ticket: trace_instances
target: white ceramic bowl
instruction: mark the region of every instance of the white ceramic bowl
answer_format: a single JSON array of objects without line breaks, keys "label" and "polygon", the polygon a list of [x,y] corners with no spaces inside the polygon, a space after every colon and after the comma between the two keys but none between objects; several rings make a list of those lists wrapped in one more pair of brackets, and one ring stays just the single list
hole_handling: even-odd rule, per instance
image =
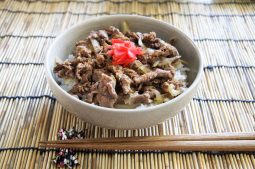
[{"label": "white ceramic bowl", "polygon": [[[126,15],[115,15],[111,16],[105,16],[94,18],[78,24],[65,31],[60,35],[55,40],[48,51],[45,63],[47,81],[54,95],[61,104],[69,111],[85,121],[99,126],[109,128],[132,129],[148,127],[159,123],[170,117],[172,117],[188,104],[195,94],[203,72],[202,65],[202,59],[198,50],[193,41],[177,28],[161,21],[146,17]],[[188,74],[188,81],[190,84],[189,88],[184,92],[175,98],[165,103],[142,109],[118,109],[101,107],[84,102],[72,96],[62,89],[56,82],[53,77],[53,68],[55,64],[55,58],[58,57],[65,60],[71,52],[76,41],[83,39],[93,30],[103,29],[112,26],[120,27],[120,23],[126,20],[131,30],[135,32],[149,32],[153,31],[157,33],[157,36],[168,42],[169,42],[170,38],[176,38],[175,46],[178,50],[184,60],[188,62],[188,66],[191,70]]]}]

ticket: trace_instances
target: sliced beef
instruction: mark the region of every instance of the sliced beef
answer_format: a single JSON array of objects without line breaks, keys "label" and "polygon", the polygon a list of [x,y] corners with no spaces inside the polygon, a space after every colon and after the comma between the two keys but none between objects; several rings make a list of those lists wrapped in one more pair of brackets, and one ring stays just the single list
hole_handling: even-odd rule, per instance
[{"label": "sliced beef", "polygon": [[113,72],[116,77],[116,78],[120,83],[124,94],[127,94],[132,92],[131,85],[131,83],[133,83],[132,79],[131,79],[125,74],[124,73],[121,66],[114,66],[112,65],[108,67],[109,70]]},{"label": "sliced beef", "polygon": [[147,104],[152,102],[150,94],[146,92],[142,94],[140,94],[136,92],[137,93],[131,94],[130,93],[129,98],[124,101],[126,105],[127,104],[142,104],[140,103],[144,104]]},{"label": "sliced beef", "polygon": [[138,42],[139,36],[138,37],[137,33],[133,32],[127,32],[125,35],[132,41],[136,43]]},{"label": "sliced beef", "polygon": [[83,96],[83,100],[89,103],[93,103],[95,96],[98,92],[98,88],[99,82],[97,82],[93,84],[90,89],[89,93],[87,93],[87,94]]},{"label": "sliced beef", "polygon": [[140,74],[142,74],[150,72],[151,70],[147,64],[144,64],[139,61],[140,60],[135,60],[131,65],[130,63],[130,67]]},{"label": "sliced beef", "polygon": [[98,82],[101,78],[101,75],[107,72],[106,71],[105,69],[94,69],[92,77],[92,79],[94,82]]},{"label": "sliced beef", "polygon": [[[93,79],[95,79],[98,81],[92,85],[89,93],[85,96],[84,97],[84,101],[91,103],[93,102],[97,102],[100,106],[109,107],[113,107],[118,98],[117,94],[115,90],[116,83],[116,79],[112,76],[109,76],[102,72],[104,71],[101,70],[95,70],[93,75]],[[97,101],[94,101],[95,100]]]},{"label": "sliced beef", "polygon": [[173,57],[179,55],[179,54],[176,48],[173,46],[164,42],[162,39],[161,42],[160,40],[161,45],[160,49],[155,51],[153,55],[155,56],[153,57]]},{"label": "sliced beef", "polygon": [[57,76],[61,78],[73,78],[75,77],[74,73],[74,69],[76,69],[72,66],[71,62],[67,61],[66,60],[63,64],[57,63],[56,62],[56,67],[55,65],[53,72],[54,70],[54,74],[55,72]]},{"label": "sliced beef", "polygon": [[76,43],[75,54],[76,57],[87,57],[87,58],[91,57],[91,53],[92,53],[90,46],[87,41],[80,41]]},{"label": "sliced beef", "polygon": [[135,70],[128,68],[123,68],[125,74],[126,74],[132,79],[139,77],[139,75]]},{"label": "sliced beef", "polygon": [[175,69],[172,65],[174,63],[179,60],[181,56],[177,55],[177,56],[169,58],[160,58],[153,63],[152,67],[166,68],[171,67],[172,70],[172,68]]},{"label": "sliced beef", "polygon": [[154,49],[159,49],[161,45],[160,41],[157,37],[156,39],[156,34],[155,32],[151,32],[149,33],[145,33],[144,32],[142,41],[144,42],[146,46]]},{"label": "sliced beef", "polygon": [[145,83],[150,81],[156,78],[162,78],[171,79],[173,76],[171,71],[168,71],[160,69],[156,69],[156,70],[149,72],[138,77],[134,78],[134,80],[136,84]]},{"label": "sliced beef", "polygon": [[103,40],[108,40],[109,38],[107,32],[104,30],[99,30],[97,31],[91,31],[88,37],[89,38],[95,39],[101,42]]},{"label": "sliced beef", "polygon": [[96,60],[95,61],[98,67],[101,68],[105,66],[105,59],[104,55],[100,54],[97,54],[96,56]]},{"label": "sliced beef", "polygon": [[152,65],[158,60],[164,58],[169,58],[179,56],[179,54],[176,48],[170,45],[166,45],[168,46],[163,46],[159,49],[158,50],[154,50],[153,52],[146,50],[144,52],[143,57],[139,57],[138,59],[144,64],[148,64]]},{"label": "sliced beef", "polygon": [[118,97],[116,92],[115,89],[116,84],[116,80],[113,76],[109,76],[103,73],[99,81],[98,90],[98,94],[96,96],[98,102],[100,106],[109,107],[113,107],[116,101],[117,101],[117,97]]},{"label": "sliced beef", "polygon": [[90,83],[78,83],[74,85],[70,92],[73,94],[83,97],[82,96],[89,91],[91,87]]},{"label": "sliced beef", "polygon": [[82,80],[84,82],[88,82],[92,81],[90,79],[92,75],[92,72],[93,68],[92,63],[86,62],[84,63],[78,63],[76,67],[76,74],[75,72],[76,77],[78,80]]},{"label": "sliced beef", "polygon": [[179,55],[179,54],[176,48],[170,44],[156,37],[156,33],[155,32],[151,32],[149,33],[145,33],[141,35],[142,40],[146,47],[147,47],[144,51],[143,57],[139,57],[138,59],[144,64],[154,64],[155,62],[156,61],[161,58],[172,57]]},{"label": "sliced beef", "polygon": [[101,43],[102,47],[102,51],[105,53],[107,53],[107,52],[109,49],[110,45],[105,41],[104,41]]},{"label": "sliced beef", "polygon": [[111,37],[112,38],[125,40],[129,40],[129,38],[127,37],[118,29],[116,27],[110,26],[108,30],[107,28],[107,32]]}]

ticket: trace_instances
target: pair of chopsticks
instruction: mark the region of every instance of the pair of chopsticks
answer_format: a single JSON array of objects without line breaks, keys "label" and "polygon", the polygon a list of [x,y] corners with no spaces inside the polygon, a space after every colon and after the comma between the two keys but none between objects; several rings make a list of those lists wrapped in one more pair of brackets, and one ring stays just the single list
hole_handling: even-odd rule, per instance
[{"label": "pair of chopsticks", "polygon": [[182,135],[160,136],[131,137],[125,138],[108,138],[86,139],[69,140],[47,141],[43,141],[39,142],[39,147],[52,148],[68,148],[75,149],[98,150],[151,150],[174,151],[255,151],[255,131],[250,133],[227,133],[217,134],[195,135]]}]

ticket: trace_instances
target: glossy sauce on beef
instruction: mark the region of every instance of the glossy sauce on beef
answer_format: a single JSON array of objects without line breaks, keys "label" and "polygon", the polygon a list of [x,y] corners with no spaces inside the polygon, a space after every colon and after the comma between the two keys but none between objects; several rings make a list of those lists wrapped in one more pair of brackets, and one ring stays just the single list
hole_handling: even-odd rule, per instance
[{"label": "glossy sauce on beef", "polygon": [[[105,107],[117,107],[120,105],[159,104],[177,96],[183,91],[182,89],[186,87],[186,83],[185,79],[179,80],[175,76],[176,71],[179,67],[183,68],[181,57],[175,47],[157,37],[155,32],[143,33],[128,32],[124,33],[112,26],[105,30],[92,31],[89,36],[85,39],[76,43],[72,58],[68,59],[61,63],[57,62],[54,68],[54,72],[59,79],[71,79],[73,83],[70,90],[68,90],[69,93],[76,96],[83,101]],[[107,53],[111,44],[111,38],[134,42],[136,46],[142,48],[142,55],[137,56],[137,60],[126,66],[112,64],[112,58]]]}]

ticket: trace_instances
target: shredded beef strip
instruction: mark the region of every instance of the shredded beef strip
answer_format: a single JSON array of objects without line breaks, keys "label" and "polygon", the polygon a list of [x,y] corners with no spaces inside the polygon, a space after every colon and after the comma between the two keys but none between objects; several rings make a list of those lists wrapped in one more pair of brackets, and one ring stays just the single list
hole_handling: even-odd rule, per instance
[{"label": "shredded beef strip", "polygon": [[71,62],[66,61],[62,64],[57,63],[54,69],[54,71],[58,77],[63,78],[67,77],[69,78],[73,78],[75,76],[74,72],[74,68],[71,64]]},{"label": "shredded beef strip", "polygon": [[105,66],[105,59],[104,55],[100,54],[97,54],[96,56],[96,60],[95,61],[97,65],[97,66],[101,68]]},{"label": "shredded beef strip", "polygon": [[123,34],[120,30],[112,26],[110,26],[109,29],[107,29],[108,34],[112,37],[110,38],[113,38],[125,40],[129,40],[129,38]]},{"label": "shredded beef strip", "polygon": [[90,83],[78,83],[74,85],[70,92],[73,94],[77,95],[81,97],[89,91],[91,87]]},{"label": "shredded beef strip", "polygon": [[115,90],[116,83],[116,79],[112,76],[112,77],[105,74],[102,74],[100,79],[99,82],[98,88],[98,92],[96,96],[100,106],[109,107],[113,107],[118,98],[117,94]]},{"label": "shredded beef strip", "polygon": [[149,72],[138,77],[134,78],[135,83],[138,84],[147,82],[152,80],[153,79],[157,78],[162,77],[162,78],[171,79],[173,76],[171,71],[168,71],[160,69],[156,69],[156,70]]},{"label": "shredded beef strip", "polygon": [[[143,57],[140,57],[138,58],[142,63],[147,64],[152,64],[157,60],[160,58],[167,57],[174,57],[178,55],[179,55],[178,51],[175,47],[168,43],[158,38],[156,38],[156,36],[155,32],[149,32],[151,33],[146,33],[142,35],[140,35],[142,39],[143,42],[147,48],[144,52]],[[149,52],[149,51],[153,51],[154,52]]]},{"label": "shredded beef strip", "polygon": [[94,97],[98,92],[98,88],[99,82],[97,82],[93,84],[90,89],[90,92],[85,95],[84,94],[83,100],[89,103],[93,103]]},{"label": "shredded beef strip", "polygon": [[123,68],[125,74],[126,74],[132,79],[136,78],[140,75],[134,70],[129,68]]},{"label": "shredded beef strip", "polygon": [[146,91],[150,96],[150,98],[155,98],[157,94],[161,94],[160,93],[158,90],[154,89],[149,89]]},{"label": "shredded beef strip", "polygon": [[138,103],[148,104],[152,102],[150,94],[145,92],[146,93],[141,94],[135,93],[136,94],[131,94],[129,98],[124,101],[125,104],[140,104]]},{"label": "shredded beef strip", "polygon": [[89,49],[85,46],[80,45],[76,47],[76,54],[77,56],[86,57],[91,57],[91,50]]},{"label": "shredded beef strip", "polygon": [[118,98],[117,94],[115,90],[116,83],[116,79],[112,76],[107,75],[100,70],[96,70],[93,75],[93,79],[97,79],[98,81],[94,84],[92,85],[91,90],[84,99],[86,101],[91,103],[93,102],[93,98],[96,97],[97,101],[100,106],[109,107],[113,107]]},{"label": "shredded beef strip", "polygon": [[131,85],[131,83],[133,83],[132,79],[131,79],[125,74],[124,73],[121,66],[114,66],[112,65],[108,67],[109,70],[113,72],[116,77],[116,78],[120,83],[124,94],[127,94],[132,92]]},{"label": "shredded beef strip", "polygon": [[162,44],[160,43],[160,39],[156,38],[156,33],[154,32],[149,32],[151,33],[147,33],[143,34],[142,41],[149,47],[154,49],[158,49],[160,48]]},{"label": "shredded beef strip", "polygon": [[125,34],[131,41],[136,42],[138,41],[139,37],[137,34],[138,33],[132,32],[126,32],[126,34]]},{"label": "shredded beef strip", "polygon": [[82,80],[85,82],[89,82],[91,75],[92,77],[92,72],[93,68],[92,65],[86,62],[82,63],[78,63],[76,67],[76,72],[75,74],[77,79]]}]

